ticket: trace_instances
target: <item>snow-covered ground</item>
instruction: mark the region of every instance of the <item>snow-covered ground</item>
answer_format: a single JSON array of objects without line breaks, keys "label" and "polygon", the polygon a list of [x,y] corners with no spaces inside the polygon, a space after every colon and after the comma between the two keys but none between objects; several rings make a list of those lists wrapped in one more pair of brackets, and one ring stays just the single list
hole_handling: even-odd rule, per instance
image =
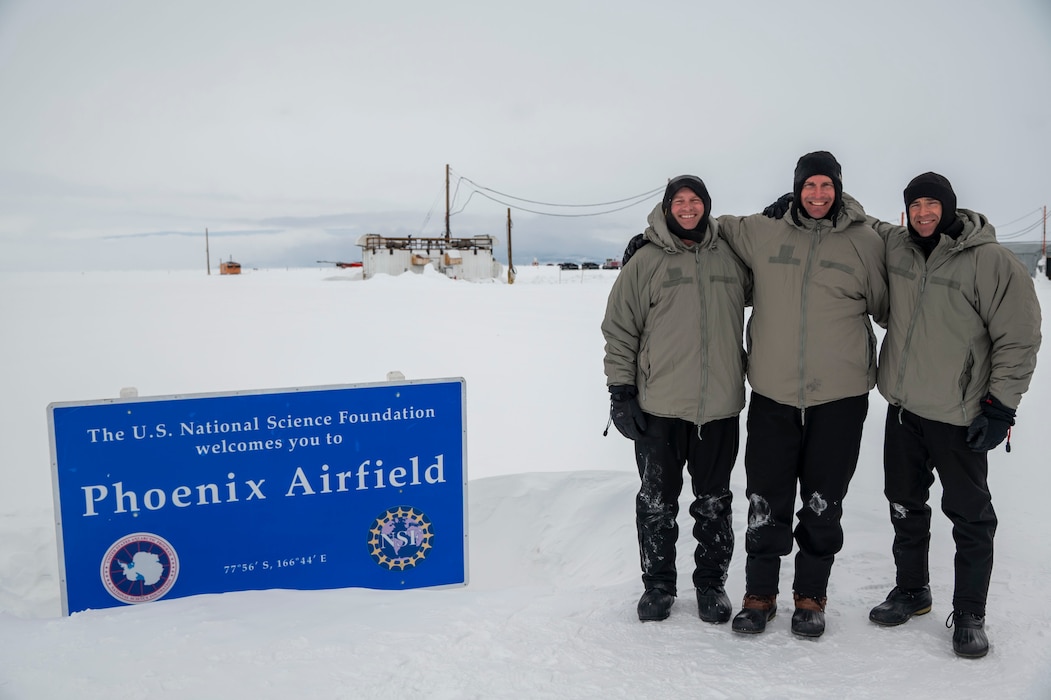
[{"label": "snow-covered ground", "polygon": [[[0,388],[0,699],[47,698],[491,698],[1051,698],[1051,615],[1045,602],[1051,570],[1051,519],[1047,518],[1051,353],[1046,342],[1032,387],[1021,404],[1010,453],[993,452],[990,479],[1000,523],[987,623],[993,650],[984,660],[956,659],[944,621],[951,609],[953,547],[947,519],[936,510],[931,557],[934,611],[897,629],[870,625],[866,613],[892,587],[891,531],[882,490],[881,441],[885,402],[873,391],[859,469],[846,502],[846,542],[829,583],[828,632],[818,640],[799,639],[788,632],[792,559],[784,559],[780,613],[763,635],[747,637],[699,621],[689,581],[692,546],[686,525],[680,545],[680,596],[667,622],[639,624],[634,612],[640,588],[633,508],[637,479],[629,443],[614,432],[602,438],[608,412],[599,324],[615,272],[521,267],[516,283],[471,284],[428,274],[360,281],[353,272],[334,269],[247,270],[239,278],[184,271],[166,273],[0,274]],[[470,580],[466,587],[408,590],[255,591],[162,600],[148,604],[61,615],[46,413],[48,403],[115,398],[124,386],[149,396],[378,382],[394,369],[411,379],[465,377],[467,384]],[[726,587],[736,605],[743,593],[744,469],[734,470],[736,551]],[[1044,312],[1044,337],[1051,335],[1051,281],[1035,279]]]}]

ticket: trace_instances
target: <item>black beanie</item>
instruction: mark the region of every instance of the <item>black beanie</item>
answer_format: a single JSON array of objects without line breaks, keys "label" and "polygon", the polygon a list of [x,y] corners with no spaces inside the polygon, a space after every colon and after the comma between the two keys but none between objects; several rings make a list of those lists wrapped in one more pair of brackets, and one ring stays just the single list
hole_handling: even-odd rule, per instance
[{"label": "black beanie", "polygon": [[841,166],[833,155],[826,151],[817,151],[800,156],[795,169],[793,184],[793,216],[798,223],[798,212],[807,213],[802,205],[801,195],[803,186],[807,179],[815,175],[825,175],[832,180],[835,190],[835,199],[829,213],[829,218],[834,220],[839,211],[842,201],[842,175]]},{"label": "black beanie", "polygon": [[[932,172],[927,172],[913,178],[904,190],[904,202],[907,210],[910,204],[918,198],[925,197],[937,200],[942,204],[942,215],[934,233],[941,234],[956,222],[957,199],[950,182],[942,175]],[[911,217],[907,217],[909,230],[915,233],[911,223]]]},{"label": "black beanie", "polygon": [[[666,222],[671,232],[677,236],[700,243],[706,231],[711,208],[711,197],[703,181],[698,177],[691,175],[680,175],[670,180],[666,188],[662,204]],[[704,212],[698,226],[691,230],[683,229],[671,214],[670,205],[675,194],[684,187],[694,192],[702,201],[704,205]]]}]

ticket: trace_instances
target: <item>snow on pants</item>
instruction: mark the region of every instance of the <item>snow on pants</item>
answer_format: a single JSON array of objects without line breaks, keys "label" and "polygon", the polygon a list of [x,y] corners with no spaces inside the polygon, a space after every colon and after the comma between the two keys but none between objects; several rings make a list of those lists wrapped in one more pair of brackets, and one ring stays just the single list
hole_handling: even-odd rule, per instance
[{"label": "snow on pants", "polygon": [[993,563],[993,542],[997,522],[987,481],[988,469],[987,453],[971,451],[966,444],[967,428],[925,419],[896,406],[888,406],[884,447],[885,493],[889,503],[891,520],[894,529],[893,552],[896,569],[896,585],[905,588],[917,588],[929,584],[928,556],[930,539],[931,511],[928,502],[936,468],[942,488],[941,508],[952,524],[952,534],[956,543],[954,609],[984,616]]},{"label": "snow on pants", "polygon": [[793,590],[800,595],[817,598],[825,597],[832,564],[844,541],[841,523],[843,501],[857,464],[864,421],[868,411],[868,394],[801,409],[778,403],[753,391],[748,411],[745,462],[749,503],[746,537],[746,594],[775,595],[779,592],[780,557],[790,553],[793,545],[793,512],[797,502],[797,483],[802,504],[796,515],[798,522],[794,534],[797,545]]},{"label": "snow on pants", "polygon": [[648,429],[634,444],[641,485],[636,500],[636,516],[643,584],[647,589],[660,588],[677,595],[676,543],[678,536],[679,497],[683,486],[683,464],[688,468],[694,497],[689,510],[694,519],[693,535],[696,541],[693,581],[696,587],[725,582],[733,548],[730,475],[738,453],[740,425],[738,417],[712,421],[701,426],[679,419],[646,415]]}]

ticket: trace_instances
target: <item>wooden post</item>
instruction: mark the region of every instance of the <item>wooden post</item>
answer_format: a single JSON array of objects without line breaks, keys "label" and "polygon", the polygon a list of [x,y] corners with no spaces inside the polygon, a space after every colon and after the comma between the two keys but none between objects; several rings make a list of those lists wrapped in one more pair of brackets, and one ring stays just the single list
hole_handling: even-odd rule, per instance
[{"label": "wooden post", "polygon": [[449,166],[447,163],[446,167],[445,178],[445,239],[448,243],[451,235],[450,226],[450,199]]},{"label": "wooden post", "polygon": [[206,253],[207,275],[211,276],[210,275],[210,257],[209,246],[208,229],[206,227]]},{"label": "wooden post", "polygon": [[515,275],[512,256],[512,243],[511,238],[512,228],[511,209],[507,208],[507,235],[508,257],[508,283],[513,284],[515,279]]}]

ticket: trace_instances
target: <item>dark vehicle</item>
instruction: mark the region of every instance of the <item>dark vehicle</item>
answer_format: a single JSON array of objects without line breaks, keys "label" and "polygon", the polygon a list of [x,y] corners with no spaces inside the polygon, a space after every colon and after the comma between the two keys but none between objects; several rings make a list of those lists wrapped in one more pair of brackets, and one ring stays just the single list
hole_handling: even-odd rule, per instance
[{"label": "dark vehicle", "polygon": [[572,262],[563,262],[559,264],[560,268],[564,270],[575,270],[580,269],[579,264]]},{"label": "dark vehicle", "polygon": [[594,262],[585,262],[581,264],[581,269],[590,270],[596,270],[600,269],[599,264]]}]

